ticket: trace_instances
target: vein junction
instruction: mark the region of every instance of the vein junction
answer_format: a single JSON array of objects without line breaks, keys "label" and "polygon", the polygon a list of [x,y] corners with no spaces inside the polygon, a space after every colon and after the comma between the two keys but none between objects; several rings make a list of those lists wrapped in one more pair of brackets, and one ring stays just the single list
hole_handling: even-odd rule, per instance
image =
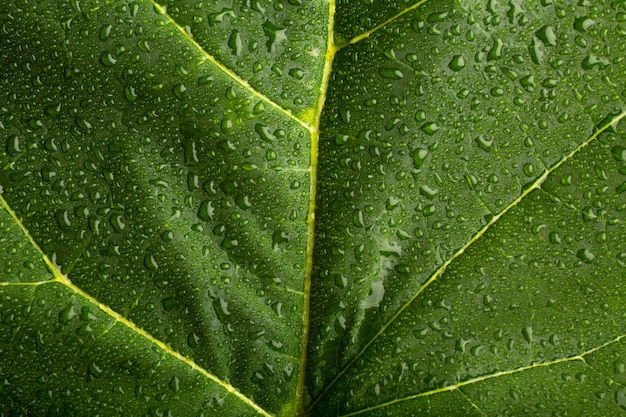
[{"label": "vein junction", "polygon": [[7,282],[0,283],[0,286],[36,286],[44,284],[55,283],[61,284],[68,288],[74,293],[83,298],[106,314],[114,319],[116,323],[122,324],[133,332],[146,339],[158,347],[168,355],[184,363],[194,370],[198,372],[253,409],[259,414],[268,417],[273,416],[263,409],[250,399],[241,393],[234,387],[228,383],[221,380],[202,367],[196,364],[192,359],[185,357],[168,346],[115,311],[106,305],[101,303],[96,299],[72,283],[68,277],[62,274],[60,270],[42,250],[20,220],[0,193],[0,204],[10,215],[35,249],[41,256],[43,261],[54,276],[52,280],[33,282],[21,282],[17,283]]},{"label": "vein junction", "polygon": [[169,23],[173,26],[182,34],[186,41],[193,45],[202,55],[207,60],[214,64],[214,65],[237,83],[257,97],[287,116],[300,124],[308,130],[311,131],[311,126],[293,114],[291,111],[284,108],[265,95],[255,89],[245,80],[240,77],[217,60],[205,50],[202,46],[197,43],[193,37],[170,16],[167,14],[166,7],[159,4],[153,0],[150,1],[158,12],[167,19]]},{"label": "vein junction", "polygon": [[303,306],[301,354],[299,364],[298,384],[296,390],[296,404],[295,408],[297,413],[304,413],[303,406],[305,383],[305,378],[309,332],[311,279],[313,267],[313,253],[315,238],[315,218],[317,183],[318,152],[321,117],[326,98],[334,57],[338,49],[334,41],[334,26],[335,0],[329,0],[329,11],[327,45],[323,75],[314,120],[310,130],[311,134],[310,183],[310,191],[307,220],[308,231],[307,238],[305,277],[303,288],[304,297]]},{"label": "vein junction", "polygon": [[419,296],[428,287],[439,278],[450,264],[467,250],[470,246],[484,235],[496,222],[534,190],[538,189],[548,176],[556,170],[563,164],[577,154],[606,130],[615,125],[621,120],[626,117],[626,110],[605,125],[598,128],[596,132],[547,170],[534,181],[531,186],[524,190],[521,195],[510,203],[501,211],[492,217],[489,222],[472,237],[469,241],[442,264],[416,292],[387,322],[382,325],[380,329],[365,345],[338,373],[333,379],[315,399],[308,408],[311,409],[335,384],[347,371],[376,341],[404,312]]}]

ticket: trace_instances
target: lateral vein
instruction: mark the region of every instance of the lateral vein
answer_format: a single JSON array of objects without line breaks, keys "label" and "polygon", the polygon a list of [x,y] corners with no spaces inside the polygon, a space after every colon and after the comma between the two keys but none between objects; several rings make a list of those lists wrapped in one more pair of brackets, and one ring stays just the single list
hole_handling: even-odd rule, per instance
[{"label": "lateral vein", "polygon": [[358,42],[369,37],[371,35],[389,24],[393,22],[405,14],[415,9],[424,4],[428,0],[422,0],[406,8],[400,12],[396,14],[382,23],[367,31],[355,37],[348,41],[337,46],[337,49],[340,49],[344,47]]},{"label": "lateral vein", "polygon": [[153,0],[149,0],[158,11],[162,15],[183,35],[185,39],[189,42],[202,54],[204,58],[212,63],[225,74],[257,97],[287,116],[297,122],[308,130],[312,127],[304,121],[300,119],[291,112],[272,100],[262,93],[253,88],[250,84],[220,62],[213,56],[206,51],[196,40],[167,13],[166,7],[159,4]]},{"label": "lateral vein", "polygon": [[534,190],[539,188],[548,176],[557,169],[564,163],[573,157],[589,144],[595,140],[600,134],[626,117],[626,111],[614,118],[607,124],[598,128],[594,134],[587,139],[547,170],[533,182],[533,184],[522,192],[520,196],[507,205],[504,209],[490,219],[470,240],[443,263],[417,291],[380,329],[369,341],[339,372],[311,404],[309,408],[311,409],[345,373],[395,321],[418,297],[421,293],[433,283],[444,272],[447,267],[476,241],[485,234],[490,227]]},{"label": "lateral vein", "polygon": [[350,417],[374,410],[390,406],[398,403],[429,396],[444,392],[457,390],[463,387],[487,380],[518,373],[533,369],[551,366],[567,362],[576,361],[580,361],[589,366],[583,357],[600,350],[608,346],[619,342],[626,337],[626,333],[599,346],[569,357],[561,358],[546,362],[532,364],[509,370],[496,372],[456,383],[456,384],[400,398],[343,415],[339,417]]},{"label": "lateral vein", "polygon": [[[58,267],[43,251],[34,239],[22,222],[11,208],[2,194],[0,194],[0,202],[3,207],[10,215],[22,231],[36,251],[38,252],[47,266],[54,276],[52,280],[30,283],[20,283],[23,285],[39,285],[49,283],[58,283],[63,285],[98,308],[117,322],[122,324],[138,335],[146,339],[158,347],[167,354],[175,358],[184,363],[194,370],[200,373],[213,382],[220,386],[229,393],[233,395],[260,414],[266,417],[272,417],[272,415],[241,393],[234,387],[228,383],[220,379],[202,367],[195,363],[192,359],[185,357],[168,346],[144,330],[138,327],[128,319],[124,317],[106,305],[102,303],[72,283],[70,279],[62,273]],[[3,286],[7,286],[12,285],[12,283],[0,283]]]}]

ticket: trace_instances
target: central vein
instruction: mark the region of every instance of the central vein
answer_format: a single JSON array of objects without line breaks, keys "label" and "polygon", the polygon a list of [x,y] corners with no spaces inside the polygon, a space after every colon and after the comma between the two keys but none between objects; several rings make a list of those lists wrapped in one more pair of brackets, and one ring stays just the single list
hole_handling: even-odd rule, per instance
[{"label": "central vein", "polygon": [[323,74],[320,86],[320,91],[313,122],[310,127],[310,194],[308,206],[307,224],[308,228],[306,258],[306,270],[303,288],[304,298],[303,302],[302,337],[295,408],[297,415],[304,415],[304,403],[305,377],[309,332],[311,279],[313,267],[313,252],[315,237],[315,218],[317,183],[318,146],[319,142],[321,116],[325,101],[334,57],[338,49],[334,41],[334,26],[335,0],[329,0],[329,10],[327,44]]}]

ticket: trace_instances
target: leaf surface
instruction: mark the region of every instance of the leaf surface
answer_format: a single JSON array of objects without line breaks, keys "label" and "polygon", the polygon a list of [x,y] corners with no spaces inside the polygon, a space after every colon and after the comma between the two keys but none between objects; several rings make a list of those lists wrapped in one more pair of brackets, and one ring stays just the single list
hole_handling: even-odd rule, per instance
[{"label": "leaf surface", "polygon": [[626,184],[626,62],[626,3],[557,1],[299,1],[176,2],[75,1],[9,2],[0,6],[0,94],[0,242],[0,402],[6,415],[333,415],[617,415],[626,409],[624,280]]}]

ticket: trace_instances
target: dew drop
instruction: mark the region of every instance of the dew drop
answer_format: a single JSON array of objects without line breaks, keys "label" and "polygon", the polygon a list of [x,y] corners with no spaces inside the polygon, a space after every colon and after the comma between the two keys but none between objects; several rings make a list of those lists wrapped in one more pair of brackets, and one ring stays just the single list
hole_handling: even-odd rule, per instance
[{"label": "dew drop", "polygon": [[175,96],[179,98],[183,98],[184,97],[187,90],[185,86],[182,84],[176,84],[172,89],[173,92]]},{"label": "dew drop", "polygon": [[156,271],[159,267],[153,254],[146,254],[144,257],[144,265],[148,270],[152,271]]},{"label": "dew drop", "polygon": [[427,134],[429,135],[433,135],[440,129],[438,125],[434,122],[427,122],[421,126],[421,130]]},{"label": "dew drop", "polygon": [[545,25],[534,33],[545,45],[554,46],[556,45],[556,41],[557,37],[552,26]]},{"label": "dew drop", "polygon": [[404,75],[400,70],[393,68],[384,67],[379,70],[380,75],[386,78],[396,80],[403,79]]},{"label": "dew drop", "polygon": [[353,213],[353,224],[357,227],[361,228],[364,227],[363,211],[359,209],[355,209]]},{"label": "dew drop", "polygon": [[204,221],[209,221],[213,219],[215,210],[214,209],[212,205],[212,202],[208,200],[205,200],[201,202],[201,203],[197,214],[200,219]]},{"label": "dew drop", "polygon": [[238,30],[234,29],[231,33],[230,37],[228,41],[228,46],[230,47],[232,54],[237,56],[241,54],[243,47],[242,37],[241,36]]},{"label": "dew drop", "polygon": [[298,80],[302,80],[304,77],[304,71],[298,68],[293,68],[289,71],[289,75],[294,78]]},{"label": "dew drop", "polygon": [[109,52],[106,51],[102,52],[100,56],[100,60],[101,64],[107,67],[112,67],[117,63],[117,59]]},{"label": "dew drop", "polygon": [[461,55],[455,55],[450,62],[448,66],[451,70],[455,71],[459,71],[463,69],[466,65],[466,63],[465,58]]},{"label": "dew drop", "polygon": [[577,255],[578,258],[584,262],[588,264],[592,263],[595,259],[595,255],[587,248],[583,248],[583,249],[578,250]]},{"label": "dew drop", "polygon": [[522,329],[522,333],[526,342],[530,344],[533,340],[533,333],[532,326],[527,326]]}]

